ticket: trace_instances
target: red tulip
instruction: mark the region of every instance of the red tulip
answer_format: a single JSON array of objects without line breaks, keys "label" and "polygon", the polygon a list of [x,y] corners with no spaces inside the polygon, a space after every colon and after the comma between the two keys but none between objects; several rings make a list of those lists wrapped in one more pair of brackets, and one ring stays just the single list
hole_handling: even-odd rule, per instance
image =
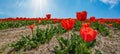
[{"label": "red tulip", "polygon": [[51,14],[46,14],[46,18],[49,19],[51,18]]},{"label": "red tulip", "polygon": [[76,14],[76,18],[81,21],[82,21],[82,16],[81,12],[77,12]]},{"label": "red tulip", "polygon": [[100,20],[98,21],[102,24],[105,24],[107,22],[104,20]]},{"label": "red tulip", "polygon": [[90,21],[93,22],[97,21],[96,20],[94,16],[92,16],[91,18],[90,16]]},{"label": "red tulip", "polygon": [[59,21],[56,19],[54,19],[53,22],[56,23]]},{"label": "red tulip", "polygon": [[61,21],[62,27],[66,29],[66,30],[70,30],[74,27],[75,21],[76,20],[70,19],[66,19]]},{"label": "red tulip", "polygon": [[38,23],[41,23],[41,20],[39,18]]},{"label": "red tulip", "polygon": [[120,24],[120,21],[116,21],[116,24]]},{"label": "red tulip", "polygon": [[[86,27],[82,26],[82,28],[80,30],[80,34],[84,41],[85,39],[86,42],[90,42],[93,41],[96,37],[98,32],[96,31],[98,30],[95,30],[89,27]],[[87,25],[86,23],[85,25]]]},{"label": "red tulip", "polygon": [[33,30],[34,26],[34,24],[32,24],[31,26],[30,24],[30,29]]},{"label": "red tulip", "polygon": [[78,12],[77,11],[76,16],[78,20],[83,21],[87,19],[87,12],[85,11],[81,11],[83,12]]},{"label": "red tulip", "polygon": [[3,20],[0,22],[4,23],[6,21]]},{"label": "red tulip", "polygon": [[112,26],[112,24],[108,24],[108,26]]},{"label": "red tulip", "polygon": [[82,23],[82,27],[90,27],[90,23]]},{"label": "red tulip", "polygon": [[81,15],[82,14],[83,21],[87,19],[87,12],[86,11],[82,11]]}]

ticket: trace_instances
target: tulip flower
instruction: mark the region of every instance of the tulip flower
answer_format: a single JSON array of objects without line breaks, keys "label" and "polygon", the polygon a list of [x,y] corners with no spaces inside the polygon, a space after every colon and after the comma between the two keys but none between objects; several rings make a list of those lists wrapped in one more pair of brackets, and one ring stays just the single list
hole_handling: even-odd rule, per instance
[{"label": "tulip flower", "polygon": [[116,24],[120,24],[120,21],[116,21]]},{"label": "tulip flower", "polygon": [[31,26],[30,24],[30,28],[32,32],[32,36],[34,36],[33,28],[35,27],[33,23]]},{"label": "tulip flower", "polygon": [[94,16],[92,16],[91,18],[90,16],[90,21],[93,22],[97,21],[96,20]]},{"label": "tulip flower", "polygon": [[86,23],[85,22],[83,26],[82,24],[82,28],[80,30],[80,34],[84,41],[85,40],[87,42],[89,42],[93,41],[96,37],[98,32],[96,31],[98,30],[95,30],[88,26],[90,25]]},{"label": "tulip flower", "polygon": [[82,27],[90,27],[90,23],[82,23]]},{"label": "tulip flower", "polygon": [[81,15],[82,13],[82,17],[83,21],[87,19],[87,12],[86,11],[82,11]]},{"label": "tulip flower", "polygon": [[61,23],[62,27],[66,29],[66,30],[70,30],[74,27],[75,21],[76,20],[70,19],[64,19],[66,20],[62,20]]},{"label": "tulip flower", "polygon": [[46,18],[49,19],[51,18],[51,14],[46,14]]},{"label": "tulip flower", "polygon": [[38,23],[41,23],[41,20],[39,18]]},{"label": "tulip flower", "polygon": [[108,24],[108,26],[112,26],[112,24]]},{"label": "tulip flower", "polygon": [[55,23],[59,21],[56,19],[53,20],[54,24]]},{"label": "tulip flower", "polygon": [[82,21],[82,16],[81,12],[77,12],[76,14],[76,18],[81,21]]},{"label": "tulip flower", "polygon": [[34,26],[34,24],[32,24],[31,26],[30,24],[30,29],[33,30]]},{"label": "tulip flower", "polygon": [[3,20],[0,22],[4,23],[6,21]]},{"label": "tulip flower", "polygon": [[105,24],[107,22],[104,20],[100,20],[98,21],[102,24]]},{"label": "tulip flower", "polygon": [[87,12],[85,11],[81,11],[83,12],[78,12],[77,11],[76,16],[78,20],[83,21],[87,19]]}]

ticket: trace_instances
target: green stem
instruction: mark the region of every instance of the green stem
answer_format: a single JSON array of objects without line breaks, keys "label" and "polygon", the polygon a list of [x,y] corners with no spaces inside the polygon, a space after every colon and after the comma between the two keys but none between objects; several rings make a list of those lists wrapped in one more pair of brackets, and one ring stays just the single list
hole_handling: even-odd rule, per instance
[{"label": "green stem", "polygon": [[33,29],[32,28],[32,38],[34,35]]}]

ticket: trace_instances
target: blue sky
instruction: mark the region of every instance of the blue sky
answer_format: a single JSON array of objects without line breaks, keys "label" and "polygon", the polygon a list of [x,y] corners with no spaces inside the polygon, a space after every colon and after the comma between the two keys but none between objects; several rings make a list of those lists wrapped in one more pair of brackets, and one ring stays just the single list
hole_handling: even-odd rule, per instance
[{"label": "blue sky", "polygon": [[0,0],[0,18],[11,17],[46,17],[44,16],[48,13],[51,13],[53,18],[70,18],[68,17],[75,18],[76,16],[76,12],[78,11],[82,11],[86,10],[88,13],[88,19],[90,16],[94,16],[98,18],[120,18],[120,0]]}]

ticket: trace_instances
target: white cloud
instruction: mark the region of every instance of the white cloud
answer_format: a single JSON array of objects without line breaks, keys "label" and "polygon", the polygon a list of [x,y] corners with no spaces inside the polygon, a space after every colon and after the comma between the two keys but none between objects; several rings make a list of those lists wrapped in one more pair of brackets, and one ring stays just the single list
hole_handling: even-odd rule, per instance
[{"label": "white cloud", "polygon": [[120,2],[120,0],[99,0],[102,2],[106,4],[109,4],[111,7],[112,8]]}]

